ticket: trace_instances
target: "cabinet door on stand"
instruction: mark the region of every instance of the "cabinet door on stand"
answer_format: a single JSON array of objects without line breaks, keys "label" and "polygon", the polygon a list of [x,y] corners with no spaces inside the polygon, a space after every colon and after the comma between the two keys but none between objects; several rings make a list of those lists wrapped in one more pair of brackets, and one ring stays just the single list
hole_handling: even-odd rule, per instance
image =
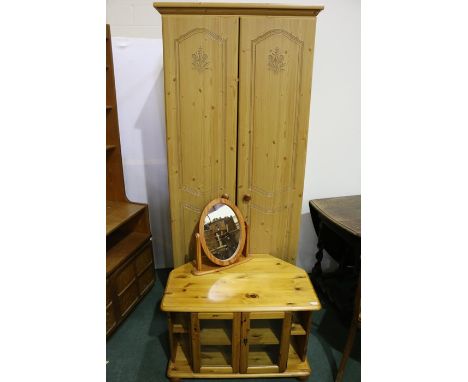
[{"label": "cabinet door on stand", "polygon": [[316,17],[277,17],[273,18],[246,16],[240,18],[239,99],[239,126],[237,203],[249,225],[249,253],[268,253],[295,264],[296,257],[302,199],[309,115],[312,68],[315,32]]},{"label": "cabinet door on stand", "polygon": [[234,199],[236,176],[237,107],[238,16],[185,16],[163,15],[163,24],[166,109],[166,135],[167,143],[172,235],[174,266],[178,266],[188,261],[193,255],[193,234],[204,206],[211,200],[226,193]]},{"label": "cabinet door on stand", "polygon": [[242,313],[241,324],[241,340],[240,363],[239,369],[241,373],[255,374],[262,373],[282,373],[286,370],[288,361],[292,316],[292,312],[254,312],[250,313]]}]

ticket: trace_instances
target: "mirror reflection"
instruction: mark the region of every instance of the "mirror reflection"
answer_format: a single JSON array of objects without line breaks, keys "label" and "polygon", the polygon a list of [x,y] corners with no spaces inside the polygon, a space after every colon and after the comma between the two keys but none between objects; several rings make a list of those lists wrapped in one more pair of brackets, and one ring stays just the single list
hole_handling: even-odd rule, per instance
[{"label": "mirror reflection", "polygon": [[212,254],[217,258],[221,260],[226,260],[232,257],[238,248],[240,235],[240,228],[237,216],[231,208],[224,204],[216,204],[209,210],[204,222],[204,231],[205,241]]}]

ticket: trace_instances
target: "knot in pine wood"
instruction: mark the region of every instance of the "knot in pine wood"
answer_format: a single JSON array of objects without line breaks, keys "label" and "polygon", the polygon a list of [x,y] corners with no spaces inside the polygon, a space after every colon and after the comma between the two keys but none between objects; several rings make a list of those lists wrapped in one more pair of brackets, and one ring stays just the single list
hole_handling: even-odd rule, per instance
[{"label": "knot in pine wood", "polygon": [[258,294],[254,293],[247,293],[245,296],[248,298],[257,298],[259,297]]}]

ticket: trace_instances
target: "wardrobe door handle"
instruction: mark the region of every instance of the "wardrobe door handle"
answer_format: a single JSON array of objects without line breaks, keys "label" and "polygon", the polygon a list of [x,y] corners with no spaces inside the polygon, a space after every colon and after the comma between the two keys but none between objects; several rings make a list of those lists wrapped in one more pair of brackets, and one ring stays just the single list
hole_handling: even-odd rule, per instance
[{"label": "wardrobe door handle", "polygon": [[249,202],[251,199],[251,195],[247,194],[246,193],[243,197],[243,201],[245,202]]}]

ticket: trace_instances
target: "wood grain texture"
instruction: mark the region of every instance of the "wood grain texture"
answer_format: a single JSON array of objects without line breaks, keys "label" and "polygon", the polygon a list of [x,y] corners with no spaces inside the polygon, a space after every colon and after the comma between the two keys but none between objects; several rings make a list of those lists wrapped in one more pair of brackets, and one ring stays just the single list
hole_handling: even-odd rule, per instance
[{"label": "wood grain texture", "polygon": [[231,360],[232,356],[231,352],[231,348],[226,346],[202,346],[201,355],[201,362],[200,373],[208,373],[213,374],[218,373],[231,373],[233,372],[231,364]]},{"label": "wood grain texture", "polygon": [[188,263],[173,270],[170,274],[161,305],[162,311],[175,312],[251,312],[318,310],[322,307],[305,271],[286,262],[269,255],[250,255],[251,260],[238,266],[215,273],[198,276],[192,275],[193,264]]},{"label": "wood grain texture", "polygon": [[170,357],[171,362],[175,362],[176,356],[176,349],[177,343],[174,338],[174,320],[171,313],[168,313],[168,327],[169,337]]},{"label": "wood grain texture", "polygon": [[[226,266],[220,267],[218,265],[214,264],[205,256],[201,256],[201,262],[195,261],[193,262],[194,266],[192,270],[192,274],[199,276],[211,273],[217,272],[233,267],[250,260],[250,257],[245,257],[242,253],[242,255],[238,257],[236,262]],[[198,267],[201,263],[200,270],[199,271]]]},{"label": "wood grain texture", "polygon": [[[229,374],[212,372],[198,373],[194,373],[187,358],[180,345],[178,345],[175,362],[170,361],[168,367],[167,372],[168,378],[208,378],[212,379],[227,378],[259,378],[280,377],[284,378],[297,377],[306,377],[310,375],[311,371],[308,361],[301,361],[292,347],[289,348],[288,365],[287,369],[280,375],[277,372],[278,367],[273,365],[269,367],[261,366],[252,366],[249,373],[235,373]],[[255,352],[250,355],[250,364],[255,365],[255,363],[260,362],[268,356],[265,353]],[[268,371],[269,368],[277,371]]]},{"label": "wood grain texture", "polygon": [[201,250],[200,235],[199,233],[195,233],[195,237],[196,253],[195,263],[196,265],[196,271],[198,272],[202,271],[202,257]]},{"label": "wood grain texture", "polygon": [[287,15],[304,16],[315,16],[325,7],[318,5],[298,5],[254,3],[224,3],[182,2],[156,2],[152,5],[162,14],[178,14],[229,15],[270,15],[283,16]]},{"label": "wood grain texture", "polygon": [[236,178],[237,104],[237,78],[238,18],[227,16],[185,16],[163,15],[162,21],[163,27],[166,116],[166,130],[171,217],[174,266],[181,265],[194,257],[195,249],[193,235],[196,230],[201,211],[209,201],[224,194],[234,195]]},{"label": "wood grain texture", "polygon": [[200,320],[200,339],[201,345],[231,345],[233,331],[232,330],[233,320]]},{"label": "wood grain texture", "polygon": [[136,215],[142,212],[146,207],[146,205],[127,202],[123,202],[109,201],[109,199],[106,203],[106,235],[110,234],[129,220]]},{"label": "wood grain texture", "polygon": [[[247,311],[223,311],[222,309],[205,312],[170,313],[170,334],[174,338],[169,342],[179,348],[183,341],[178,341],[175,332],[186,333],[184,329],[184,317],[191,318],[191,328],[192,356],[180,350],[175,350],[168,367],[168,378],[218,378],[277,377],[305,377],[311,373],[305,354],[300,355],[295,342],[290,341],[295,338],[308,336],[308,322],[310,318],[311,310],[281,310],[285,304],[280,304],[275,311],[248,311],[248,307],[244,307]],[[198,287],[184,276],[189,273],[172,272],[168,281],[167,288],[171,288],[173,278],[183,280],[184,285],[181,294],[186,293],[188,288]],[[296,268],[290,264],[267,255],[254,255],[251,260],[268,259],[285,264],[287,268]],[[293,317],[296,325],[302,329],[292,336]],[[245,273],[235,278],[238,282],[249,276]],[[226,278],[217,273],[219,283],[224,284]],[[193,309],[200,309],[199,301],[189,305]],[[257,269],[268,269],[265,265],[257,264]],[[263,278],[263,285],[269,286]],[[222,294],[215,297],[222,299]],[[197,296],[190,299],[197,300]],[[224,300],[224,304],[231,303]]]},{"label": "wood grain texture", "polygon": [[115,306],[111,301],[107,303],[106,308],[106,335],[107,335],[112,332],[112,331],[116,326],[117,325],[116,312]]},{"label": "wood grain texture", "polygon": [[309,204],[326,218],[330,220],[345,230],[352,234],[361,237],[361,195],[349,196],[311,200]]},{"label": "wood grain texture", "polygon": [[315,17],[268,17],[241,16],[240,21],[240,39],[239,122],[237,204],[249,225],[249,247],[247,251],[251,253],[268,253],[292,263],[296,260],[303,189],[309,117],[312,69],[316,21]]},{"label": "wood grain texture", "polygon": [[110,200],[127,201],[125,192],[121,152],[119,130],[117,105],[115,85],[110,26],[106,24],[106,199]]},{"label": "wood grain texture", "polygon": [[258,312],[251,312],[250,314],[250,318],[254,320],[258,320],[259,319],[263,320],[270,319],[283,319],[285,314],[284,312],[274,312],[276,311],[269,312],[265,312],[262,311]]},{"label": "wood grain texture", "polygon": [[214,313],[199,313],[199,319],[208,320],[232,320],[234,317],[234,313],[221,313],[218,312]]},{"label": "wood grain texture", "polygon": [[292,312],[286,312],[282,324],[280,347],[278,361],[279,372],[281,373],[285,371],[287,366],[289,351],[290,343],[290,339],[292,319]]},{"label": "wood grain texture", "polygon": [[193,370],[196,374],[200,372],[201,360],[201,355],[200,332],[200,326],[198,317],[198,313],[191,313],[191,322],[190,326],[191,342],[192,366]]},{"label": "wood grain texture", "polygon": [[[307,354],[308,339],[311,329],[312,319],[311,321],[312,312],[295,312],[299,322],[294,324],[296,325],[295,331],[292,327],[291,333],[294,337],[293,344],[297,353],[303,362],[306,358]],[[297,330],[297,326],[300,326],[302,330]]]},{"label": "wood grain texture", "polygon": [[248,339],[248,343],[251,345],[278,345],[280,342],[280,328],[279,324],[283,321],[279,320],[261,319],[261,320],[250,319],[250,325]]},{"label": "wood grain texture", "polygon": [[[106,272],[107,276],[113,273],[128,257],[130,253],[133,253],[140,248],[145,244],[150,243],[149,240],[151,235],[146,233],[132,232],[126,236],[114,246],[107,251],[106,260]],[[152,262],[152,258],[148,261]]]},{"label": "wood grain texture", "polygon": [[250,313],[244,311],[241,315],[241,340],[240,347],[239,370],[240,373],[247,373],[248,363],[249,345],[248,338],[249,340],[250,322]]},{"label": "wood grain texture", "polygon": [[234,313],[234,317],[232,323],[232,373],[239,373],[240,354],[241,332],[241,321],[242,313],[238,312]]}]

